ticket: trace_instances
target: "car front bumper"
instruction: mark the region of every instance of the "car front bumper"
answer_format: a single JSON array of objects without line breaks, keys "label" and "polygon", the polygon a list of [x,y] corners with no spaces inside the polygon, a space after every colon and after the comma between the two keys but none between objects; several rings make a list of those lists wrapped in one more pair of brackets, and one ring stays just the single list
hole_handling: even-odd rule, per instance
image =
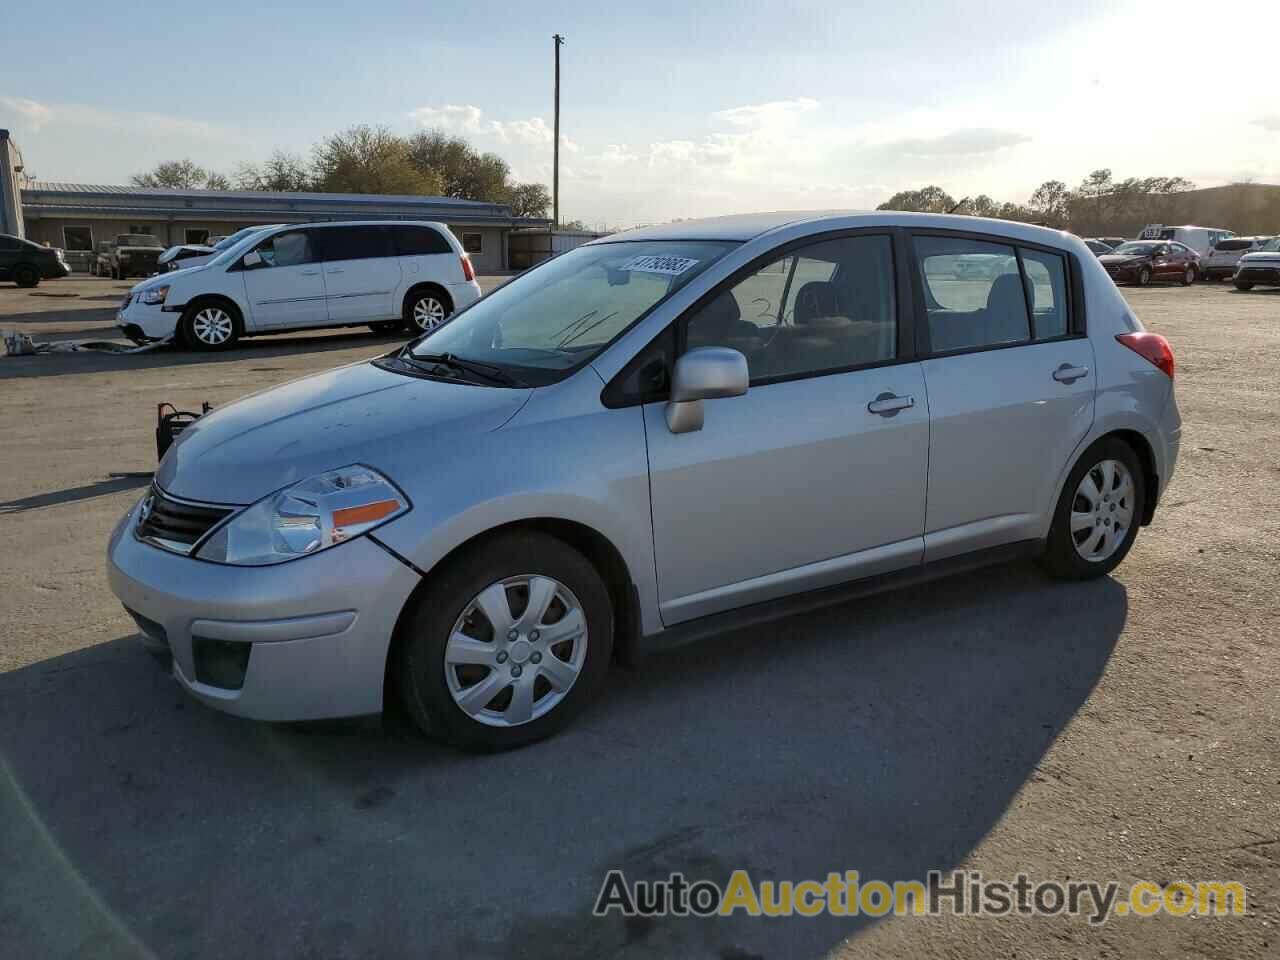
[{"label": "car front bumper", "polygon": [[175,333],[181,314],[175,310],[165,310],[161,304],[150,305],[139,302],[136,298],[131,296],[130,301],[117,313],[116,326],[133,339],[154,340],[163,340],[172,337]]},{"label": "car front bumper", "polygon": [[1280,285],[1280,265],[1275,266],[1249,267],[1240,269],[1233,274],[1233,281],[1270,285]]},{"label": "car front bumper", "polygon": [[[192,559],[139,541],[133,534],[138,505],[133,507],[112,534],[108,549],[109,586],[142,628],[145,644],[155,652],[169,649],[174,677],[196,698],[215,709],[259,720],[296,721],[368,714],[382,711],[386,658],[398,616],[420,579],[417,573],[366,537],[296,560],[268,567],[236,567]],[[229,682],[211,668],[213,652],[230,650],[248,656],[235,680]]]},{"label": "car front bumper", "polygon": [[68,276],[71,272],[69,265],[62,261],[54,261],[54,262],[42,264],[40,270],[41,278],[46,280],[53,279],[60,279]]}]

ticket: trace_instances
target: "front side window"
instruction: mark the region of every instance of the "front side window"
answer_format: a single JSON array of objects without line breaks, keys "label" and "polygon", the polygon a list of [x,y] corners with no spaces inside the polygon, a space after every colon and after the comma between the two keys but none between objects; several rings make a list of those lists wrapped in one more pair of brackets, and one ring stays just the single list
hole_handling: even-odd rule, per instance
[{"label": "front side window", "polygon": [[734,248],[735,243],[716,241],[626,241],[585,245],[560,255],[512,280],[412,345],[410,358],[449,353],[462,360],[494,365],[531,385],[550,383],[591,359],[632,324]]},{"label": "front side window", "polygon": [[931,346],[934,352],[980,348],[1030,340],[1030,320],[1014,248],[1008,245],[953,237],[918,236],[913,240],[919,265]]},{"label": "front side window", "polygon": [[269,267],[281,267],[301,265],[314,262],[315,258],[311,239],[307,231],[289,231],[272,236],[261,243],[256,251],[261,257],[264,264]]},{"label": "front side window", "polygon": [[699,308],[688,318],[685,330],[685,349],[725,345],[745,354],[753,384],[852,368],[891,360],[895,357],[897,332],[892,245],[888,236],[858,236],[822,241],[791,252],[755,270]]}]

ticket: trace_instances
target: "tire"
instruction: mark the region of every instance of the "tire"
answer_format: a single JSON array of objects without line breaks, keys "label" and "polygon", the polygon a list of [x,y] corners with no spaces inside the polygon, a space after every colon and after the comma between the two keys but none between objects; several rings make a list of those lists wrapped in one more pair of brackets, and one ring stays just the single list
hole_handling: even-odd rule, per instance
[{"label": "tire", "polygon": [[[548,737],[568,724],[594,697],[602,683],[612,655],[613,613],[607,588],[593,564],[565,542],[541,533],[514,533],[491,538],[434,573],[426,590],[414,599],[401,620],[400,644],[392,668],[401,703],[420,730],[471,751],[486,752],[520,747]],[[521,624],[532,585],[537,582],[539,594],[552,597],[537,623]],[[562,623],[567,631],[585,624],[585,631],[548,645],[536,627],[549,632]],[[517,623],[507,635],[483,611],[491,608]],[[479,606],[482,593],[489,597],[484,607]],[[553,677],[565,686],[557,690]]]},{"label": "tire", "polygon": [[1237,290],[1244,291],[1248,291],[1253,290],[1254,284],[1250,282],[1236,281],[1233,283]]},{"label": "tire", "polygon": [[[1127,443],[1115,437],[1104,437],[1087,449],[1069,475],[1060,496],[1053,519],[1043,562],[1050,573],[1060,578],[1081,580],[1098,578],[1111,572],[1126,556],[1133,543],[1143,515],[1146,494],[1144,476],[1137,455]],[[1112,482],[1109,490],[1105,485],[1109,477]]]},{"label": "tire", "polygon": [[438,288],[432,287],[425,287],[410,291],[403,304],[403,322],[406,329],[415,336],[430,332],[444,323],[453,311],[453,305],[448,295]]},{"label": "tire", "polygon": [[1183,286],[1191,286],[1196,281],[1196,272],[1194,267],[1188,267],[1184,273],[1181,281]]},{"label": "tire", "polygon": [[33,288],[38,285],[40,278],[38,271],[34,267],[24,264],[14,268],[12,276],[17,286],[21,288]]},{"label": "tire", "polygon": [[236,309],[227,302],[206,300],[195,302],[186,308],[179,322],[178,331],[183,343],[190,348],[199,351],[217,351],[231,348],[239,340],[241,329],[240,318]]},{"label": "tire", "polygon": [[1149,285],[1151,281],[1151,271],[1147,266],[1140,269],[1136,281],[1137,286],[1145,287]]},{"label": "tire", "polygon": [[380,334],[393,334],[403,329],[404,325],[402,321],[381,321],[368,324],[369,328],[374,332]]}]

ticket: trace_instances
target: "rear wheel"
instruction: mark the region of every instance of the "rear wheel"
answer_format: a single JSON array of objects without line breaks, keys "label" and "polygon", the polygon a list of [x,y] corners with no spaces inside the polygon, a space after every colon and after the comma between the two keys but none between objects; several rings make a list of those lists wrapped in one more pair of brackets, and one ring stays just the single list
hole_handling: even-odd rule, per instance
[{"label": "rear wheel", "polygon": [[432,288],[425,288],[411,293],[406,299],[404,307],[404,323],[413,334],[429,333],[444,323],[453,310],[453,306],[448,297],[440,291]]},{"label": "rear wheel", "polygon": [[1087,450],[1069,476],[1061,494],[1050,531],[1044,562],[1049,571],[1060,578],[1091,579],[1106,575],[1122,561],[1132,545],[1142,516],[1145,499],[1144,478],[1137,456],[1128,444],[1113,436],[1098,441]]},{"label": "rear wheel", "polygon": [[33,267],[29,265],[20,265],[14,269],[13,274],[14,280],[18,287],[25,288],[32,288],[37,286],[40,278],[37,270]]},{"label": "rear wheel", "polygon": [[402,622],[402,643],[393,671],[404,707],[422,730],[470,750],[489,751],[518,747],[549,736],[565,726],[596,694],[609,664],[612,644],[612,610],[606,586],[590,561],[559,539],[537,533],[519,533],[494,538],[446,565],[411,606]]},{"label": "rear wheel", "polygon": [[183,341],[193,349],[204,351],[215,351],[231,348],[239,338],[239,320],[229,306],[220,302],[203,301],[189,306],[183,314],[179,326]]}]

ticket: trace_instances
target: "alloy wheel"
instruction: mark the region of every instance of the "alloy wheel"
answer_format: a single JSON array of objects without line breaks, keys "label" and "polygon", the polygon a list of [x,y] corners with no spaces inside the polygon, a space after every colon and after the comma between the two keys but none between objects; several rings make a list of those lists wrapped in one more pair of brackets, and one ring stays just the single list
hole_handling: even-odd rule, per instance
[{"label": "alloy wheel", "polygon": [[1135,484],[1127,466],[1119,460],[1107,459],[1099,462],[1084,474],[1074,495],[1070,517],[1071,537],[1079,556],[1088,562],[1101,562],[1107,560],[1125,540],[1134,520]]},{"label": "alloy wheel", "polygon": [[529,723],[551,712],[569,694],[585,663],[588,640],[586,614],[574,593],[559,580],[541,575],[525,574],[504,579],[485,588],[469,602],[452,628],[444,653],[444,667],[448,689],[456,705],[473,720],[493,727],[513,727]]},{"label": "alloy wheel", "polygon": [[232,336],[234,325],[231,316],[223,309],[216,307],[205,307],[198,312],[192,322],[192,333],[203,344],[214,347],[224,345]]},{"label": "alloy wheel", "polygon": [[443,303],[431,296],[422,296],[414,302],[412,313],[413,322],[418,329],[424,332],[430,332],[443,323],[446,317],[446,313]]}]

